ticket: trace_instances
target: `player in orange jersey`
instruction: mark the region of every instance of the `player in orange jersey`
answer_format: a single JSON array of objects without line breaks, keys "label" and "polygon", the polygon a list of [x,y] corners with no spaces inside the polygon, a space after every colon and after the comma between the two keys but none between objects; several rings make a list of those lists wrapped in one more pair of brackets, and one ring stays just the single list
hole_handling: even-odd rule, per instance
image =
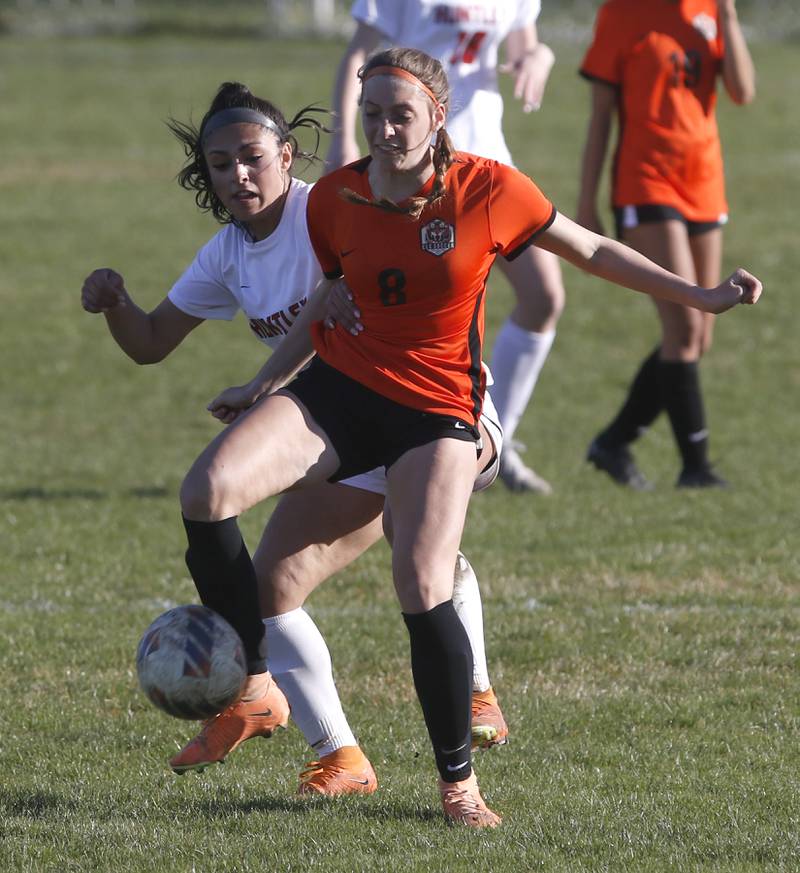
[{"label": "player in orange jersey", "polygon": [[[409,633],[413,677],[436,759],[442,804],[448,820],[472,827],[495,827],[501,819],[483,803],[472,768],[470,748],[471,656],[469,640],[453,606],[453,569],[478,464],[478,433],[485,383],[480,367],[486,278],[496,256],[513,258],[533,242],[606,280],[673,302],[719,313],[739,303],[755,303],[761,294],[760,282],[742,269],[711,290],[676,276],[628,247],[595,234],[561,215],[531,180],[513,168],[454,150],[445,129],[449,91],[441,63],[413,49],[392,49],[375,55],[360,71],[362,120],[370,157],[324,176],[311,191],[307,214],[309,234],[329,283],[343,277],[351,289],[365,329],[356,335],[339,327],[327,331],[310,305],[299,313],[297,324],[311,323],[315,361],[285,389],[263,397],[216,437],[190,468],[180,491],[189,545],[187,560],[196,583],[211,600],[244,604],[255,595],[255,574],[238,530],[237,516],[269,496],[314,483],[339,480],[382,465],[386,470],[384,525],[392,545],[393,580]],[[259,633],[242,610],[243,637],[250,662],[258,662]]]},{"label": "player in orange jersey", "polygon": [[[715,116],[717,76],[737,105],[752,101],[755,91],[753,65],[738,22],[734,0],[656,0],[644,4],[634,0],[608,0],[598,12],[594,38],[579,72],[592,82],[592,108],[583,160],[578,222],[601,233],[596,196],[614,114],[619,118],[620,135],[613,166],[612,201],[619,238],[674,273],[705,286],[718,283],[721,269],[722,227],[727,219],[721,151]],[[643,362],[615,419],[591,442],[587,459],[621,484],[640,490],[651,487],[634,462],[629,446],[665,409],[683,462],[678,487],[719,487],[727,484],[711,467],[708,456],[708,436],[698,372],[699,359],[712,345],[713,316],[670,301],[655,302],[661,324],[661,342]]]},{"label": "player in orange jersey", "polygon": [[[500,72],[510,72],[514,79],[514,96],[521,100],[525,113],[539,108],[554,59],[552,50],[539,40],[537,25],[541,4],[536,0],[354,0],[350,12],[357,26],[338,67],[332,103],[339,121],[326,159],[330,169],[355,161],[361,155],[356,137],[359,89],[357,71],[373,52],[387,44],[415,47],[440,60],[447,74],[451,90],[448,130],[457,149],[509,164],[513,162],[502,131],[504,104],[499,85]],[[497,333],[491,356],[491,371],[494,382],[490,389],[505,435],[499,478],[511,491],[550,494],[552,485],[523,459],[524,446],[515,437],[516,429],[530,401],[540,373],[551,350],[566,296],[558,259],[544,249],[532,246],[511,262],[501,258],[497,265],[513,288],[515,305]],[[499,63],[501,45],[506,53],[507,64]]]}]

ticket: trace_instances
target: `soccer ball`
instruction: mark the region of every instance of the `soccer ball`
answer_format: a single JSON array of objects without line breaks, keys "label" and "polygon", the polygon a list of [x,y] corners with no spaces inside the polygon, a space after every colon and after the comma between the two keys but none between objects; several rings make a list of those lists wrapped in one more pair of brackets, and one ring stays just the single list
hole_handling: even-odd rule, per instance
[{"label": "soccer ball", "polygon": [[170,715],[180,718],[198,720],[214,716],[236,701],[241,693],[247,676],[244,648],[239,635],[223,617],[205,606],[192,604],[176,607],[159,616],[146,630],[137,648],[136,663],[140,687],[154,705]]}]

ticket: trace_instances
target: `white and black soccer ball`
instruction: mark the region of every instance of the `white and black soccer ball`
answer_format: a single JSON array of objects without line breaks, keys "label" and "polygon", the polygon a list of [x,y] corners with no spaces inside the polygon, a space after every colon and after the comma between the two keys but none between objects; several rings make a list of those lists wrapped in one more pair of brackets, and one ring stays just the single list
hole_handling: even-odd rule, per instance
[{"label": "white and black soccer ball", "polygon": [[221,615],[202,605],[191,604],[174,608],[159,616],[145,631],[137,648],[136,663],[140,687],[154,705],[170,715],[185,719],[203,719],[216,715],[239,698],[247,676],[245,654],[241,639],[235,630]]}]

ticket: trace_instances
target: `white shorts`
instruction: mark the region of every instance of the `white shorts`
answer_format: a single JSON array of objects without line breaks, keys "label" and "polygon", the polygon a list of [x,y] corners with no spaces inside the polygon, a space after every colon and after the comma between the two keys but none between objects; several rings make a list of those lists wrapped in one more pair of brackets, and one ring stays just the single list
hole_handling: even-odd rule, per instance
[{"label": "white shorts", "polygon": [[[489,487],[497,477],[499,470],[499,459],[501,454],[503,442],[503,431],[499,421],[499,417],[488,390],[484,396],[484,402],[481,421],[492,441],[494,449],[494,455],[492,463],[477,476],[472,491],[477,492]],[[367,472],[341,480],[340,484],[386,496],[386,474],[383,466]]]}]

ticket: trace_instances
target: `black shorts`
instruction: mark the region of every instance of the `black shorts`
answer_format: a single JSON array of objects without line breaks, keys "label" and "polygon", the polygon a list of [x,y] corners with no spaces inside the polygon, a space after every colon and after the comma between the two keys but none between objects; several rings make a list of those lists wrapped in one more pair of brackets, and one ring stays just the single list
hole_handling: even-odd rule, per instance
[{"label": "black shorts", "polygon": [[441,438],[448,437],[475,443],[477,450],[480,442],[478,428],[456,417],[425,412],[402,405],[379,394],[345,375],[316,357],[285,390],[298,399],[329,438],[340,459],[340,467],[328,481],[336,482],[381,466],[387,469],[408,451]]},{"label": "black shorts", "polygon": [[617,239],[623,239],[625,229],[630,229],[642,224],[659,222],[669,220],[677,220],[686,225],[689,237],[699,235],[721,227],[727,222],[727,216],[723,215],[715,221],[697,222],[687,220],[677,208],[671,206],[655,204],[614,207]]}]

